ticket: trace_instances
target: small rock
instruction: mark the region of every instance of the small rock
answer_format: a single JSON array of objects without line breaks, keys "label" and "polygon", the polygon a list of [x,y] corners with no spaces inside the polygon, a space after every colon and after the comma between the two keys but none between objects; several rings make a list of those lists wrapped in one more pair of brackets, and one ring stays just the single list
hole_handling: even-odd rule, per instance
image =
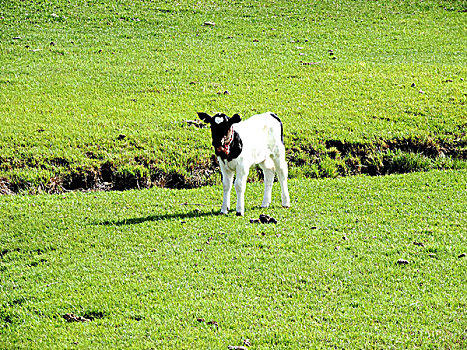
[{"label": "small rock", "polygon": [[120,134],[117,138],[117,140],[122,140],[126,138],[126,135],[122,134]]},{"label": "small rock", "polygon": [[227,39],[233,39],[233,36],[228,36]]},{"label": "small rock", "polygon": [[56,46],[56,43],[52,41],[50,44],[50,46]]},{"label": "small rock", "polygon": [[335,248],[336,252],[338,250],[340,250],[340,246],[336,246]]},{"label": "small rock", "polygon": [[201,322],[205,322],[205,319],[203,318],[197,318],[197,321],[201,323]]},{"label": "small rock", "polygon": [[416,87],[416,85],[417,84],[413,83],[412,82],[411,87]]},{"label": "small rock", "polygon": [[405,265],[409,264],[409,261],[402,259],[398,259],[397,262],[397,264],[401,265]]},{"label": "small rock", "polygon": [[303,62],[302,65],[315,65],[319,64],[319,62]]},{"label": "small rock", "polygon": [[345,234],[342,238],[344,240],[348,240],[348,238]]},{"label": "small rock", "polygon": [[303,48],[304,47],[297,46],[296,49],[298,50],[302,50]]},{"label": "small rock", "polygon": [[207,21],[206,23],[205,21],[203,25],[206,26],[213,26],[217,25],[213,22]]},{"label": "small rock", "polygon": [[63,314],[63,318],[68,322],[86,322],[90,321],[90,320],[83,317],[74,315],[75,314],[68,313],[64,315]]},{"label": "small rock", "polygon": [[413,242],[414,245],[424,247],[424,243],[420,242]]},{"label": "small rock", "polygon": [[259,40],[258,39],[254,39],[253,42],[259,42]]},{"label": "small rock", "polygon": [[458,258],[462,258],[466,256],[466,253],[461,253],[458,257]]},{"label": "small rock", "polygon": [[329,50],[328,51],[329,55],[332,55],[330,56],[334,55],[334,51],[331,49]]},{"label": "small rock", "polygon": [[421,88],[419,91],[420,94],[424,94],[425,93]]},{"label": "small rock", "polygon": [[52,12],[51,17],[57,18],[60,16],[58,15],[54,13],[53,14]]},{"label": "small rock", "polygon": [[228,346],[228,349],[231,350],[248,350],[248,348],[244,346],[230,346],[232,345]]},{"label": "small rock", "polygon": [[299,53],[299,56],[305,56],[305,53]]},{"label": "small rock", "polygon": [[244,339],[243,341],[245,346],[250,347],[251,345],[251,343],[249,339]]},{"label": "small rock", "polygon": [[22,40],[22,37],[18,36],[17,37],[13,37],[13,40]]},{"label": "small rock", "polygon": [[448,79],[444,82],[453,82],[453,80],[452,79]]}]

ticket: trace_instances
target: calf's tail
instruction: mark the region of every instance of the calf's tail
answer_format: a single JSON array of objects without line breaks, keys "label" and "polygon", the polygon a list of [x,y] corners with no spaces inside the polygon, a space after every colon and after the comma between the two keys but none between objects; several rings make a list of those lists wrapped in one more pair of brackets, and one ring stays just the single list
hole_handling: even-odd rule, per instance
[{"label": "calf's tail", "polygon": [[283,129],[283,125],[279,117],[275,114],[271,112],[270,115],[274,118],[280,123],[281,129],[281,140],[282,144],[284,144]]}]

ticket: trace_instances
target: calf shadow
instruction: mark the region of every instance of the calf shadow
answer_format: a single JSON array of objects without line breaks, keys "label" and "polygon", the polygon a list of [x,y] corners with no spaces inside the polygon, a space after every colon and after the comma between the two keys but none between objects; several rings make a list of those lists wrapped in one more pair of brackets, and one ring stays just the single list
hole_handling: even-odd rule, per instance
[{"label": "calf shadow", "polygon": [[100,222],[96,222],[96,225],[100,225],[119,226],[140,224],[145,222],[152,221],[158,221],[176,219],[182,220],[182,224],[184,219],[188,219],[192,218],[201,217],[220,216],[220,213],[216,211],[209,211],[203,212],[198,210],[194,210],[186,213],[179,213],[151,215],[146,216],[142,217],[130,218],[118,220],[107,220]]}]

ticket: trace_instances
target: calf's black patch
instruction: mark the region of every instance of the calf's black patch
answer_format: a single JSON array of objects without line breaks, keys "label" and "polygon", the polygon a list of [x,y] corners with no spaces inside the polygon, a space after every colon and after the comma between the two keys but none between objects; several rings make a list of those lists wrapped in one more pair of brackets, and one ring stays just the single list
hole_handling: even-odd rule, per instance
[{"label": "calf's black patch", "polygon": [[235,130],[233,140],[230,146],[230,150],[228,154],[216,150],[215,152],[217,156],[219,156],[222,160],[226,161],[224,160],[230,161],[236,158],[240,155],[242,151],[243,145],[242,141],[239,135]]},{"label": "calf's black patch", "polygon": [[210,124],[212,137],[212,144],[215,150],[215,154],[223,160],[231,161],[239,156],[243,148],[243,144],[239,134],[235,130],[233,133],[233,138],[227,153],[224,151],[218,149],[225,145],[223,145],[223,141],[225,141],[225,137],[228,135],[232,125],[241,121],[241,117],[237,114],[235,114],[230,118],[226,115],[222,113],[218,113],[213,116],[203,112],[198,112],[199,118],[205,122]]}]

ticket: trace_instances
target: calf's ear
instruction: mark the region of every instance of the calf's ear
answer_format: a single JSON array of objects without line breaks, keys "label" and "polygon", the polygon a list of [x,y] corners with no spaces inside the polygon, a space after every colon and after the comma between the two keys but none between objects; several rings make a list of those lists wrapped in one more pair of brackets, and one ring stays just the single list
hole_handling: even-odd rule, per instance
[{"label": "calf's ear", "polygon": [[212,121],[212,117],[206,113],[202,112],[198,112],[197,115],[198,113],[199,118],[205,122],[206,123],[211,123]]},{"label": "calf's ear", "polygon": [[241,117],[237,114],[234,114],[229,120],[230,124],[239,123],[241,121]]}]

